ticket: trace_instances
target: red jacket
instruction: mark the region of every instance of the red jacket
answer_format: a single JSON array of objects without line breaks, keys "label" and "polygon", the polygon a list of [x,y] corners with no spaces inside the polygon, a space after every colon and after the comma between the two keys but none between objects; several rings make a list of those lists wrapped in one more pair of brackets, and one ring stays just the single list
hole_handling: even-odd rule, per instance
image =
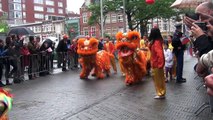
[{"label": "red jacket", "polygon": [[[113,54],[115,50],[114,44],[111,42],[107,42],[109,43],[109,47],[107,50],[107,44],[106,46],[107,43],[104,44],[104,50],[105,50],[110,53]],[[108,50],[109,49],[109,52]]]},{"label": "red jacket", "polygon": [[23,55],[21,61],[22,59],[22,61],[23,65],[22,63],[23,67],[30,65],[29,64],[29,57],[30,53],[28,48],[26,48],[22,47],[20,51],[21,51],[21,55]]},{"label": "red jacket", "polygon": [[153,44],[150,46],[151,54],[151,64],[152,68],[163,68],[165,64],[165,59],[163,49],[163,45],[161,41],[162,40],[155,40]]}]

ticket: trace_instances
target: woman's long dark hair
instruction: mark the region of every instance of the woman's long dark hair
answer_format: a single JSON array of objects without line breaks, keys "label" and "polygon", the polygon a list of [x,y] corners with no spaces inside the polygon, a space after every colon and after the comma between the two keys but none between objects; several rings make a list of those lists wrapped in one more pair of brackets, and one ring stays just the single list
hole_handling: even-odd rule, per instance
[{"label": "woman's long dark hair", "polygon": [[163,37],[162,36],[159,28],[153,28],[152,27],[151,32],[149,36],[149,41],[152,41],[159,40],[163,41]]}]

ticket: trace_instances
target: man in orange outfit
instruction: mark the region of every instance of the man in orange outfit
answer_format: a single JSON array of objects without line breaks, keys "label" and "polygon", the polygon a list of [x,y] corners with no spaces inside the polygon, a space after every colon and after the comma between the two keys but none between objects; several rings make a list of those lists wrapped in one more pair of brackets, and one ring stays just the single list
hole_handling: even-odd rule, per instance
[{"label": "man in orange outfit", "polygon": [[[104,50],[108,52],[113,55],[114,55],[115,49],[115,48],[114,44],[110,41],[110,37],[108,35],[107,37],[106,35],[105,40],[106,41],[104,45]],[[117,73],[117,69],[115,61],[115,58],[110,58],[110,61],[112,66],[115,73],[116,74]]]}]

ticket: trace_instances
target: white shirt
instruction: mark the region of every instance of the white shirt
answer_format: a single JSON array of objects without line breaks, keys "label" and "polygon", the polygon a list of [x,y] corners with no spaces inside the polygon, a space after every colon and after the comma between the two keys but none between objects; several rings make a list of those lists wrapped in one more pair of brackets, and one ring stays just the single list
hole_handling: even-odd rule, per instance
[{"label": "white shirt", "polygon": [[173,64],[173,55],[171,50],[169,49],[164,49],[165,63],[165,67],[172,68]]}]

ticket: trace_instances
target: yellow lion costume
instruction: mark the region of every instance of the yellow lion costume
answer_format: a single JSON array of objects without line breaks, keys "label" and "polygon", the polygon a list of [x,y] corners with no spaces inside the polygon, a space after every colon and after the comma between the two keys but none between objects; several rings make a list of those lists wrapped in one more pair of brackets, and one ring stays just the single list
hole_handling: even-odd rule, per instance
[{"label": "yellow lion costume", "polygon": [[115,46],[118,51],[119,58],[120,63],[124,66],[126,78],[125,81],[126,85],[129,85],[137,83],[141,81],[143,76],[147,75],[146,74],[146,67],[147,61],[146,63],[146,58],[143,52],[139,50],[137,50],[137,48],[139,45],[140,37],[139,33],[134,31],[131,31],[127,33],[118,32],[116,35],[116,37],[117,41]]},{"label": "yellow lion costume", "polygon": [[103,71],[104,72],[105,72],[107,76],[109,76],[110,70],[110,57],[114,57],[115,56],[103,50],[98,52],[98,43],[99,43],[97,39],[93,38],[88,39],[86,38],[82,38],[78,40],[78,48],[77,53],[81,56],[79,60],[79,64],[80,63],[82,67],[82,71],[80,74],[80,78],[83,79],[88,79],[88,75],[89,76],[91,71],[94,69],[93,77],[94,76],[95,76],[99,79],[103,79],[104,77]]}]

